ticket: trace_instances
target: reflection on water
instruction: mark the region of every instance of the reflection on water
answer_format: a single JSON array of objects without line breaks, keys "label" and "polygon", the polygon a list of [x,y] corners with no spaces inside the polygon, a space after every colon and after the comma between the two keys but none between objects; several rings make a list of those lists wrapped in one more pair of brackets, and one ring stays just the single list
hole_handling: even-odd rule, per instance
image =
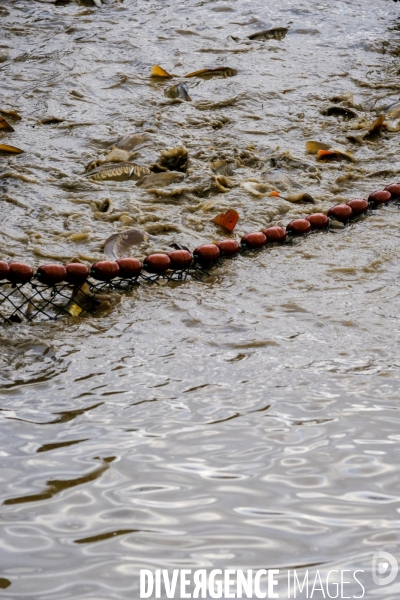
[{"label": "reflection on water", "polygon": [[[2,526],[0,584],[4,598],[55,600],[60,598],[137,599],[140,568],[212,568],[365,569],[364,584],[370,597],[398,599],[398,584],[380,588],[371,579],[371,556],[382,548],[398,557],[399,537],[398,434],[399,344],[399,212],[395,206],[382,209],[352,226],[222,263],[204,282],[139,287],[106,317],[4,327],[1,334]],[[325,111],[332,102],[343,103],[367,123],[399,98],[396,69],[398,7],[392,2],[342,1],[323,5],[315,0],[268,2],[107,2],[102,8],[74,2],[58,4],[9,0],[0,7],[3,35],[0,49],[2,92],[0,108],[17,110],[23,117],[0,140],[26,150],[20,157],[0,158],[1,252],[6,259],[17,257],[36,265],[50,258],[92,260],[102,257],[102,242],[112,234],[136,225],[156,236],[138,252],[167,248],[173,241],[191,246],[223,237],[210,219],[231,206],[240,212],[238,234],[319,210],[351,197],[361,197],[398,177],[398,136],[395,132],[355,146],[345,138],[355,122]],[[166,147],[185,145],[191,161],[182,194],[156,195],[129,182],[90,182],[83,175],[87,166],[102,159],[118,140],[135,131],[148,133],[152,141],[136,152],[139,164],[156,161]],[[186,80],[191,102],[164,95],[172,83],[148,79],[153,63],[180,75],[206,67],[227,66],[238,71],[236,77]],[[305,150],[305,141],[314,139],[354,152],[355,163],[318,164]],[[316,205],[251,194],[245,180],[292,194],[311,193]],[[235,166],[225,193],[216,186],[210,163],[223,160]],[[283,39],[249,40],[258,31],[290,26]],[[108,198],[107,213],[98,210]]]}]

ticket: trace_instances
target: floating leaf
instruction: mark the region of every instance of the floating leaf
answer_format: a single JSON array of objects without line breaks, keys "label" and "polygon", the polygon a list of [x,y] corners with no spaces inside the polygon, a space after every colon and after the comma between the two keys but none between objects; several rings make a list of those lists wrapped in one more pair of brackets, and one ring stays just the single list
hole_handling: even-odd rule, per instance
[{"label": "floating leaf", "polygon": [[316,141],[307,141],[306,144],[306,150],[308,153],[315,154],[320,150],[329,150],[331,147],[331,145]]},{"label": "floating leaf", "polygon": [[0,152],[4,153],[13,154],[19,154],[24,152],[24,151],[16,147],[5,144],[0,144]]},{"label": "floating leaf", "polygon": [[202,69],[185,75],[186,78],[195,77],[207,77],[218,76],[229,77],[237,75],[237,70],[227,67],[215,67],[217,68]]},{"label": "floating leaf", "polygon": [[219,226],[223,228],[229,232],[233,231],[239,219],[239,213],[234,209],[230,209],[216,216],[212,221]]},{"label": "floating leaf", "polygon": [[0,129],[6,130],[7,131],[14,132],[14,130],[12,126],[2,117],[0,115]]},{"label": "floating leaf", "polygon": [[161,67],[158,65],[154,65],[151,70],[151,76],[153,77],[172,78],[172,76],[166,71]]}]

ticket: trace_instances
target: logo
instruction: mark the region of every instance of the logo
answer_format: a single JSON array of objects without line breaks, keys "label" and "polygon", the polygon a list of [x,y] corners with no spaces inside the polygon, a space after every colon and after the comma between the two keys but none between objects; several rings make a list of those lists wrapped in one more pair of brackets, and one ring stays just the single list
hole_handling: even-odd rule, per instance
[{"label": "logo", "polygon": [[372,575],[374,583],[380,586],[388,585],[394,581],[397,576],[399,568],[397,561],[394,556],[387,552],[383,551],[375,553],[372,560]]}]

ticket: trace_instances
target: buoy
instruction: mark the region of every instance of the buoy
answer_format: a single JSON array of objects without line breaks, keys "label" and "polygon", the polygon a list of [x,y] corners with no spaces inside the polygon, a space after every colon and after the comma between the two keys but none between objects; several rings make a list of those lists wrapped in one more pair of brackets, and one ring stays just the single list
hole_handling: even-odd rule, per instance
[{"label": "buoy", "polygon": [[180,250],[175,250],[169,253],[168,256],[170,260],[171,265],[171,269],[176,270],[183,270],[188,269],[191,265],[193,258],[192,254],[187,250],[182,249]]},{"label": "buoy", "polygon": [[8,263],[4,261],[0,261],[0,280],[3,280],[8,278],[9,270],[10,270],[9,265]]},{"label": "buoy", "polygon": [[361,214],[365,213],[368,211],[369,207],[368,201],[365,199],[354,199],[349,201],[348,200],[347,205],[351,208],[353,213],[352,216],[357,216]]},{"label": "buoy", "polygon": [[306,220],[311,224],[311,228],[314,230],[323,230],[328,228],[329,226],[329,218],[323,213],[315,213],[306,217]]},{"label": "buoy", "polygon": [[118,264],[114,261],[100,261],[93,264],[90,271],[90,275],[95,279],[102,281],[109,281],[119,276],[120,269]]},{"label": "buoy", "polygon": [[400,183],[393,183],[395,184],[391,184],[385,187],[385,191],[388,191],[391,195],[393,200],[394,199],[399,199],[400,197]]},{"label": "buoy", "polygon": [[334,219],[343,223],[347,223],[353,215],[352,209],[349,205],[345,204],[339,204],[329,209],[328,216],[334,218]]},{"label": "buoy", "polygon": [[119,276],[123,278],[134,278],[139,276],[142,270],[142,263],[138,259],[134,258],[130,258],[126,257],[127,258],[121,258],[116,261],[119,267]]},{"label": "buoy", "polygon": [[18,262],[10,262],[9,265],[9,271],[7,275],[7,279],[12,283],[16,283],[23,284],[28,282],[32,279],[34,272],[32,268],[28,265],[24,263]]},{"label": "buoy", "polygon": [[155,274],[162,274],[170,268],[171,264],[171,260],[167,254],[159,253],[149,255],[145,258],[143,263],[143,267],[147,272]]},{"label": "buoy", "polygon": [[295,235],[300,235],[305,234],[311,231],[311,223],[306,219],[297,219],[292,221],[286,226],[286,230]]},{"label": "buoy", "polygon": [[369,195],[368,200],[370,202],[375,204],[375,205],[388,203],[392,198],[392,196],[390,192],[386,190],[381,190],[373,193]]},{"label": "buoy", "polygon": [[85,265],[81,263],[70,263],[65,266],[66,270],[66,274],[65,281],[72,284],[78,285],[84,283],[89,276],[89,268]]},{"label": "buoy", "polygon": [[287,236],[286,230],[283,228],[278,226],[274,226],[263,230],[262,232],[267,238],[267,243],[282,243],[286,240]]},{"label": "buoy", "polygon": [[220,251],[219,247],[215,244],[206,244],[198,246],[193,253],[194,258],[197,262],[203,266],[207,266],[216,261],[220,256]]},{"label": "buoy", "polygon": [[241,238],[241,244],[250,250],[254,249],[258,249],[264,246],[267,242],[267,238],[265,234],[260,231],[255,232],[247,234]]},{"label": "buoy", "polygon": [[36,273],[36,277],[42,284],[47,285],[54,285],[60,283],[65,280],[67,273],[66,269],[64,265],[56,264],[46,264],[39,267]]},{"label": "buoy", "polygon": [[217,242],[217,245],[219,249],[222,256],[233,256],[239,253],[241,248],[240,244],[235,240],[231,239],[228,239]]}]

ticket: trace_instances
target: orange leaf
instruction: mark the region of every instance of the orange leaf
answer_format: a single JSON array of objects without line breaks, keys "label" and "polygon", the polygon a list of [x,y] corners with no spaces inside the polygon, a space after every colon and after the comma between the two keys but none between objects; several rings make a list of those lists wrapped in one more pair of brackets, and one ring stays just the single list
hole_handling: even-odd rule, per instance
[{"label": "orange leaf", "polygon": [[225,229],[229,232],[233,231],[239,219],[239,213],[234,209],[228,209],[227,211],[216,216],[212,221],[216,224]]}]

